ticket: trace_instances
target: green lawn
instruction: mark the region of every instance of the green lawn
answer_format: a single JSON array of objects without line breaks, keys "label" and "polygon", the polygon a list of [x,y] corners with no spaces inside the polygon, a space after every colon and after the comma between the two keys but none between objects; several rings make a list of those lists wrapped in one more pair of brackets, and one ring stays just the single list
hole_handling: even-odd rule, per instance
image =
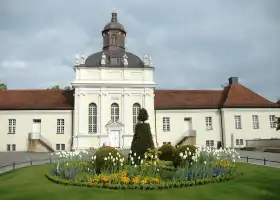
[{"label": "green lawn", "polygon": [[51,182],[44,177],[45,172],[48,170],[49,166],[45,165],[41,166],[36,166],[24,168],[11,172],[0,175],[0,199],[3,200],[9,199],[30,200],[34,199],[35,200],[54,200],[58,199],[62,200],[83,199],[110,200],[114,199],[119,200],[181,200],[218,200],[222,199],[229,200],[267,200],[280,199],[280,169],[257,166],[246,164],[239,164],[237,169],[245,175],[230,181],[186,188],[178,188],[154,191],[128,190],[115,190],[91,188],[82,188],[71,186],[65,186],[56,184]]}]

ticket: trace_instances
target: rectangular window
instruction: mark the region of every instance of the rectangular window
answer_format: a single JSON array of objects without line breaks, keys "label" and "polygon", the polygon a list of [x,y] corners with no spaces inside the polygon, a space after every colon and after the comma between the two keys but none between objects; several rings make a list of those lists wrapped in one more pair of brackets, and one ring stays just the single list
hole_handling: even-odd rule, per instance
[{"label": "rectangular window", "polygon": [[57,134],[64,134],[64,119],[57,119]]},{"label": "rectangular window", "polygon": [[212,130],[212,117],[207,117],[205,118],[206,122],[206,130]]},{"label": "rectangular window", "polygon": [[253,129],[259,129],[259,119],[258,115],[252,115],[253,125]]},{"label": "rectangular window", "polygon": [[7,144],[7,151],[16,151],[16,144]]},{"label": "rectangular window", "polygon": [[66,150],[65,149],[65,144],[56,144],[56,150],[59,151],[61,150],[62,151]]},{"label": "rectangular window", "polygon": [[8,134],[15,134],[16,130],[16,119],[9,119],[8,122],[9,126],[8,130]]},{"label": "rectangular window", "polygon": [[244,144],[244,140],[242,139],[236,139],[236,145],[239,146],[239,145],[243,146]]},{"label": "rectangular window", "polygon": [[276,128],[276,119],[275,115],[269,115],[270,127],[272,128]]},{"label": "rectangular window", "polygon": [[206,140],[206,146],[209,147],[214,147],[214,140]]},{"label": "rectangular window", "polygon": [[235,123],[235,128],[238,129],[242,129],[241,118],[241,116],[240,115],[236,115],[235,117],[234,115]]},{"label": "rectangular window", "polygon": [[163,131],[166,132],[170,131],[170,118],[168,117],[163,117]]}]

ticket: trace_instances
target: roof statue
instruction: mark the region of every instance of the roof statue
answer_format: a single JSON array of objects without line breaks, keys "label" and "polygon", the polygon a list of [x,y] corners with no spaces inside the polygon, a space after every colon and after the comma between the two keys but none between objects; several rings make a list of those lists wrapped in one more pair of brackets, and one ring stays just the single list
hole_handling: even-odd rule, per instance
[{"label": "roof statue", "polygon": [[106,56],[103,52],[101,60],[101,64],[103,67],[106,63]]},{"label": "roof statue", "polygon": [[153,57],[149,56],[149,66],[152,67],[153,67],[153,63],[152,58]]},{"label": "roof statue", "polygon": [[144,66],[149,66],[149,59],[148,55],[145,54],[143,58]]},{"label": "roof statue", "polygon": [[80,64],[85,64],[85,59],[86,59],[84,55],[81,55],[80,58]]},{"label": "roof statue", "polygon": [[80,63],[80,55],[78,54],[75,55],[76,61],[76,65],[79,65]]},{"label": "roof statue", "polygon": [[123,58],[123,62],[124,66],[128,66],[128,58],[126,54],[124,54]]}]

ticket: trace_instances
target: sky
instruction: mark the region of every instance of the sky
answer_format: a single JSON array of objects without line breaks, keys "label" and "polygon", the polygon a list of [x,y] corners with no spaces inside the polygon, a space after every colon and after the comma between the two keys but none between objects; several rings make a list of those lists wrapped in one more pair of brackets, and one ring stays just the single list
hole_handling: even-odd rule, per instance
[{"label": "sky", "polygon": [[62,86],[69,85],[75,76],[73,68],[75,61],[75,54],[80,53],[89,55],[102,49],[102,39],[101,32],[105,24],[109,22],[114,7],[117,12],[119,22],[123,24],[127,32],[126,49],[142,58],[145,53],[152,56],[155,67],[155,80],[159,89],[221,89],[221,85],[227,82],[229,77],[238,76],[240,83],[268,99],[275,101],[280,98],[280,53],[280,0],[274,0],[171,0],[143,0],[139,1],[125,0],[105,0],[101,1],[85,0],[76,1],[72,0],[0,0],[0,81],[6,83],[10,89],[43,89],[58,84]]}]

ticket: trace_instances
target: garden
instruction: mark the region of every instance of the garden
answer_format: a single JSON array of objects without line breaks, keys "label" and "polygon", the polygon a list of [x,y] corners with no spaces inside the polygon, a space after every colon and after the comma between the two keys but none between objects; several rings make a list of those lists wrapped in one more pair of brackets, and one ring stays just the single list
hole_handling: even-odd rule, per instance
[{"label": "garden", "polygon": [[135,132],[131,146],[131,149],[128,155],[124,155],[121,150],[108,146],[104,146],[94,151],[67,151],[57,152],[58,160],[54,161],[52,170],[46,174],[47,178],[52,181],[61,184],[92,187],[116,189],[142,189],[147,190],[185,187],[210,183],[224,181],[234,178],[237,174],[236,167],[236,160],[239,156],[237,152],[233,149],[219,149],[203,148],[186,145],[175,147],[169,144],[165,144],[159,148],[155,148],[152,137],[149,124],[144,122],[149,118],[146,109],[141,109],[138,118],[139,122],[135,128]]}]

